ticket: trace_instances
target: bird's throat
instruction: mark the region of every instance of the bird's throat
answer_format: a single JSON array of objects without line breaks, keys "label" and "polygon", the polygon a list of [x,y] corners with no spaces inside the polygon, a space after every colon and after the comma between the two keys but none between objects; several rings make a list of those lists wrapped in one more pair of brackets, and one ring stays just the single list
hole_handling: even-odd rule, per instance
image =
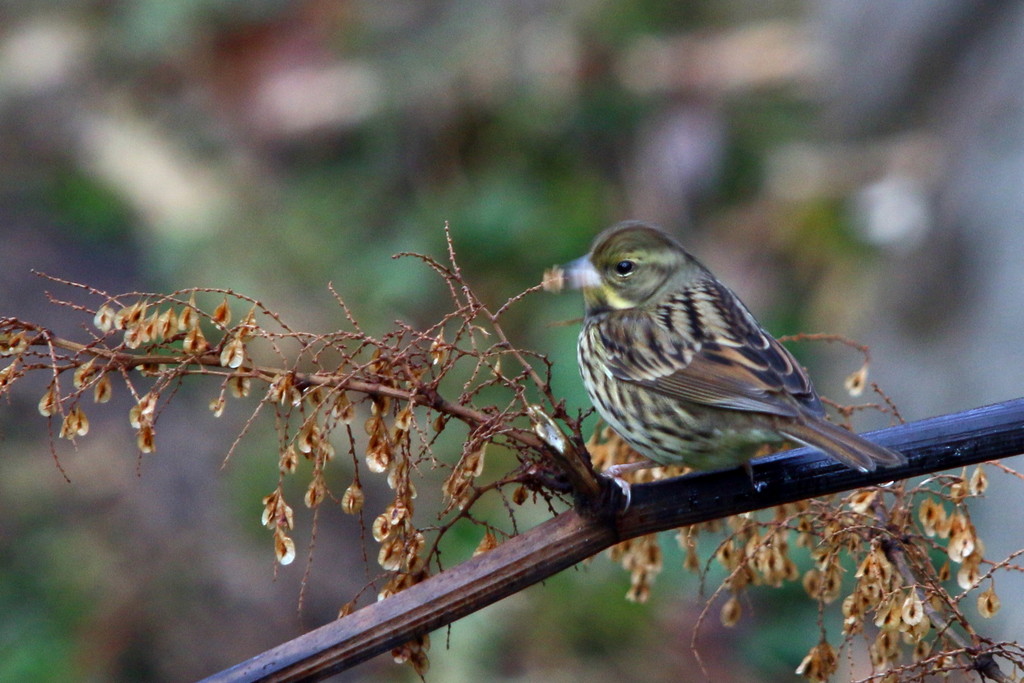
[{"label": "bird's throat", "polygon": [[630,309],[635,307],[635,303],[620,296],[616,293],[605,288],[589,288],[584,290],[584,298],[587,316],[599,315],[613,311]]}]

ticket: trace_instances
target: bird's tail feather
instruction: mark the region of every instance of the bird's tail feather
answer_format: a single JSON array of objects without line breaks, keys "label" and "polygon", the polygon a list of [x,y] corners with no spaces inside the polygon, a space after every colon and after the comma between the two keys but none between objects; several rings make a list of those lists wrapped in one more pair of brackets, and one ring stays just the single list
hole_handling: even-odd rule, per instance
[{"label": "bird's tail feather", "polygon": [[778,430],[785,436],[800,443],[817,449],[851,467],[864,471],[873,471],[877,466],[887,467],[905,464],[906,458],[900,453],[869,441],[858,435],[839,426],[818,418],[809,418],[799,422],[791,422]]}]

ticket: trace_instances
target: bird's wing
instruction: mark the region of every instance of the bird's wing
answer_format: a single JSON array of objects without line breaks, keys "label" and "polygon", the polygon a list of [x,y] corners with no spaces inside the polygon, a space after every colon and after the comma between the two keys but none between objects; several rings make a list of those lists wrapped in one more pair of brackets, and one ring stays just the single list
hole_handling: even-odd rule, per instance
[{"label": "bird's wing", "polygon": [[723,408],[790,416],[806,413],[822,415],[824,411],[805,372],[789,352],[776,340],[762,330],[750,314],[727,289],[718,285],[723,291],[702,298],[700,293],[684,292],[671,298],[652,313],[636,309],[608,316],[599,327],[609,371],[618,379],[641,385],[659,393],[681,400]]}]

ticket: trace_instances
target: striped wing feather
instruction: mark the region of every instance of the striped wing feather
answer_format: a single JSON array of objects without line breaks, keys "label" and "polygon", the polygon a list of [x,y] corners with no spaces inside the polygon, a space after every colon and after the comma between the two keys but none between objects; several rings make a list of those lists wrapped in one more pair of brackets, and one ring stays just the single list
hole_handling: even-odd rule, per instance
[{"label": "striped wing feather", "polygon": [[612,313],[600,323],[601,339],[613,376],[680,400],[722,408],[791,417],[802,414],[823,415],[824,411],[805,372],[789,352],[776,340],[761,330],[751,315],[728,290],[716,283],[706,283],[717,291],[687,290],[671,297],[652,314],[640,308]]}]

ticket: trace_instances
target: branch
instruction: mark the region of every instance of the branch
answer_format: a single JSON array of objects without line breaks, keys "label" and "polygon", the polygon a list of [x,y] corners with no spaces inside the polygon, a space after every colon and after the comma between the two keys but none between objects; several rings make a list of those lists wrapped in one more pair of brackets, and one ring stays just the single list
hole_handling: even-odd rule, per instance
[{"label": "branch", "polygon": [[[234,370],[223,367],[218,349],[197,355],[165,354],[139,354],[87,345],[58,337],[44,327],[8,318],[0,318],[0,326],[8,324],[22,330],[34,332],[36,336],[26,340],[27,345],[55,347],[78,355],[102,359],[123,370],[162,364],[175,365],[180,371],[189,368],[198,373],[222,373],[258,377],[271,384],[284,373],[278,368],[257,365],[247,361]],[[455,418],[475,429],[500,417],[445,399],[432,385],[404,388],[380,382],[363,380],[350,375],[339,377],[338,373],[310,372],[291,372],[294,382],[302,386],[323,386],[352,391],[375,397],[385,397],[428,407]],[[581,444],[561,437],[560,448],[531,431],[511,427],[501,430],[511,440],[545,454],[553,460],[579,498],[594,505],[603,501],[600,485]],[[541,389],[547,386],[520,353],[509,341],[497,323],[497,315],[489,314],[496,333]],[[559,431],[550,417],[540,414],[534,419],[535,425],[541,416],[555,431]],[[553,406],[557,403],[549,392],[547,397]]]},{"label": "branch", "polygon": [[[0,324],[15,324],[18,329],[36,332],[37,336],[26,341],[31,346],[51,346],[77,354],[103,359],[122,369],[132,369],[153,365],[173,365],[179,368],[194,368],[196,372],[235,374],[263,378],[268,384],[284,373],[276,367],[262,366],[246,362],[236,369],[224,368],[217,350],[197,355],[177,354],[140,354],[86,345],[56,336],[43,327],[8,318],[0,318]],[[390,398],[430,407],[460,420],[473,428],[491,421],[496,418],[471,407],[452,402],[439,395],[436,390],[405,389],[380,382],[372,382],[330,373],[314,373],[290,372],[298,384],[328,386],[374,396]],[[511,427],[504,432],[511,439],[527,447],[547,452],[550,447],[532,432]]]},{"label": "branch", "polygon": [[693,474],[661,482],[633,486],[631,507],[612,521],[571,511],[560,515],[509,541],[393,596],[366,607],[206,679],[208,683],[262,681],[273,682],[319,680],[357,664],[498,601],[583,560],[620,541],[647,534],[795,501],[1024,453],[1024,398],[1003,403],[899,426],[868,434],[870,439],[903,452],[909,460],[905,466],[867,473],[852,470],[810,449],[789,451],[756,461],[753,473],[756,489],[742,469]]}]

